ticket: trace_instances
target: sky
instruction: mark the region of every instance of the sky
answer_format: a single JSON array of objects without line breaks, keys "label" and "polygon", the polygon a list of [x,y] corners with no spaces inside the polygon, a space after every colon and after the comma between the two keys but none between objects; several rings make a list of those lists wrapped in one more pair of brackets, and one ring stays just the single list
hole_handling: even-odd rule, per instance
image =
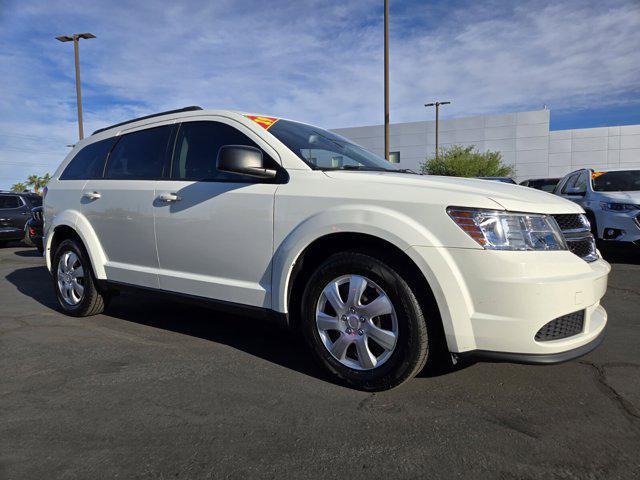
[{"label": "sky", "polygon": [[[383,123],[383,0],[319,1],[246,1],[240,0],[174,1],[0,0],[0,190],[34,173],[53,172],[77,139],[77,122],[72,44],[55,41],[54,36],[89,31],[98,38],[80,41],[81,73],[86,133],[137,116],[190,105],[241,110],[291,118],[329,128]],[[410,1],[390,0],[390,98],[392,123],[433,119],[433,111],[424,108],[425,101],[450,100],[452,104],[440,110],[444,118],[540,109],[545,105],[551,110],[551,129],[559,129],[640,123],[640,0],[496,1]]]}]

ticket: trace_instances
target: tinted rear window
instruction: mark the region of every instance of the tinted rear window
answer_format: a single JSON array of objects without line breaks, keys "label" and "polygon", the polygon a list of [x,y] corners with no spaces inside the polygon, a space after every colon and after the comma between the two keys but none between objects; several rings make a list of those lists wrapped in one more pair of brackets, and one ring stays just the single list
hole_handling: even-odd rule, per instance
[{"label": "tinted rear window", "polygon": [[108,161],[105,177],[111,179],[156,179],[161,177],[169,138],[172,130],[172,126],[164,126],[143,130],[123,135],[113,149]]},{"label": "tinted rear window", "polygon": [[21,206],[22,204],[17,196],[13,195],[0,195],[0,209],[4,209],[17,208]]},{"label": "tinted rear window", "polygon": [[97,178],[102,178],[105,159],[115,140],[114,138],[99,141],[88,145],[79,151],[66,168],[60,178],[62,180],[79,180]]}]

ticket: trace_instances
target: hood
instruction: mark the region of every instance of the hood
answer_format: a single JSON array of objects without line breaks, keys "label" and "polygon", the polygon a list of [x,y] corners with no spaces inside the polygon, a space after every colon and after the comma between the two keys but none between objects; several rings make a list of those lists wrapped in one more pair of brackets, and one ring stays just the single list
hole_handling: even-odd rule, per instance
[{"label": "hood", "polygon": [[599,200],[613,202],[640,205],[640,191],[632,191],[628,192],[596,192]]},{"label": "hood", "polygon": [[323,172],[329,177],[338,180],[372,182],[390,187],[403,188],[419,188],[428,190],[432,193],[441,196],[442,200],[450,205],[473,207],[475,205],[461,205],[455,202],[455,193],[474,195],[491,200],[506,210],[522,212],[551,214],[558,213],[583,213],[582,208],[576,204],[553,194],[523,186],[485,180],[466,178],[383,172],[366,172],[332,170]]}]

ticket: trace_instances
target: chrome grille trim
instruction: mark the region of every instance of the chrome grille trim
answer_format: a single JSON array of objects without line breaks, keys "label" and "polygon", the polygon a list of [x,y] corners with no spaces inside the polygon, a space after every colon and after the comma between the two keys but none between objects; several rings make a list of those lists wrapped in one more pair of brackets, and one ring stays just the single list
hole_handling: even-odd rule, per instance
[{"label": "chrome grille trim", "polygon": [[595,240],[591,232],[590,225],[584,214],[557,214],[553,216],[561,230],[569,250],[587,262],[593,262],[599,258],[597,253]]}]

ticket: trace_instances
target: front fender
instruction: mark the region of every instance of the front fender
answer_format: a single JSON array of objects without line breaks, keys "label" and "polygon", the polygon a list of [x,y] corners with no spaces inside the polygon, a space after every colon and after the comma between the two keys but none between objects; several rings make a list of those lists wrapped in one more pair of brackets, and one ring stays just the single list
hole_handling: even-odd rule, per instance
[{"label": "front fender", "polygon": [[404,251],[412,245],[435,245],[435,236],[423,225],[396,211],[369,205],[352,205],[338,207],[320,212],[308,218],[294,228],[280,243],[275,252],[272,267],[272,309],[282,313],[288,313],[288,295],[289,283],[294,265],[306,248],[316,240],[325,236],[338,233],[357,233],[370,235],[387,241]]},{"label": "front fender", "polygon": [[89,256],[94,273],[97,279],[106,279],[105,266],[107,259],[103,249],[94,230],[88,220],[79,212],[75,210],[66,210],[53,218],[50,226],[48,226],[45,243],[45,254],[47,267],[51,272],[51,259],[53,252],[51,252],[52,241],[57,228],[61,226],[67,226],[74,230],[83,243]]}]

